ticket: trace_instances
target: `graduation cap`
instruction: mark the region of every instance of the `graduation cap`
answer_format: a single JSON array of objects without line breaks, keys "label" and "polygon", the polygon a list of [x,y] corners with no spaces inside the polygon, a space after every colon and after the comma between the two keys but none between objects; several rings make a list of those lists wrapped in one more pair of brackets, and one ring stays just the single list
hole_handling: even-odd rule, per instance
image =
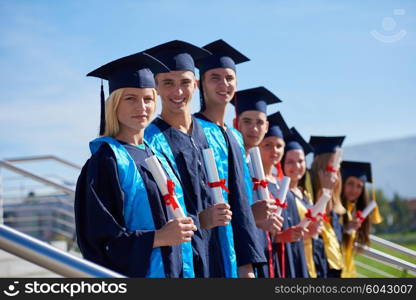
[{"label": "graduation cap", "polygon": [[[182,41],[178,40],[174,40],[143,51],[153,56],[167,65],[170,71],[177,71],[181,70],[194,72],[195,66],[194,61],[209,56],[211,53],[207,50],[201,48],[189,43]],[[157,72],[154,74],[160,73],[164,73],[162,72]]]},{"label": "graduation cap", "polygon": [[285,152],[296,149],[299,149],[304,151],[305,156],[310,153],[314,151],[313,150],[312,146],[303,139],[303,138],[295,128],[296,127],[292,127],[290,130],[290,134],[285,137],[286,146],[285,144]]},{"label": "graduation cap", "polygon": [[267,105],[282,102],[277,96],[264,87],[257,87],[255,88],[247,89],[236,92],[236,99],[234,99],[230,102],[236,107],[236,112],[237,116],[246,111],[252,110],[264,112],[267,116]]},{"label": "graduation cap", "polygon": [[241,53],[227,43],[221,39],[217,40],[202,47],[212,53],[211,55],[204,58],[196,61],[196,66],[199,70],[201,75],[207,71],[211,69],[218,68],[230,68],[236,72],[236,64],[245,62],[250,60],[246,56]]},{"label": "graduation cap", "polygon": [[335,153],[337,148],[340,148],[345,138],[345,136],[311,136],[309,143],[313,148],[314,150],[314,155],[317,155],[325,153]]},{"label": "graduation cap", "polygon": [[280,112],[277,112],[273,114],[268,116],[267,119],[269,123],[269,128],[266,134],[265,133],[265,138],[268,137],[273,136],[283,138],[290,135],[292,133],[291,132],[288,126],[284,120]]},{"label": "graduation cap", "polygon": [[342,161],[341,166],[341,173],[343,178],[347,178],[351,176],[357,177],[358,178],[364,182],[368,182],[372,183],[371,163],[366,162],[346,161]]},{"label": "graduation cap", "polygon": [[[108,80],[109,86],[109,93],[121,88],[155,88],[154,73],[161,72],[169,72],[169,69],[163,63],[151,56],[142,52],[140,52],[135,54],[118,59],[106,64],[87,74],[87,76],[97,77],[103,79]],[[105,110],[103,84],[101,84],[101,108],[100,135],[104,134],[105,120]]]}]

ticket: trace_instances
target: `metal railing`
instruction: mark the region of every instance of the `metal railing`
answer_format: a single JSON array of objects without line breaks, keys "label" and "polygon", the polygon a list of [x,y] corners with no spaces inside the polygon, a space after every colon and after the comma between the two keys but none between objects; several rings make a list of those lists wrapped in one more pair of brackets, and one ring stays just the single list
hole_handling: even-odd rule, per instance
[{"label": "metal railing", "polygon": [[83,259],[74,256],[20,232],[17,231],[5,225],[0,225],[0,248],[25,260],[40,266],[64,277],[87,277],[110,278],[123,278],[124,276],[113,271]]},{"label": "metal railing", "polygon": [[81,167],[73,163],[58,157],[51,155],[44,155],[42,156],[34,156],[17,158],[3,159],[6,161],[11,163],[16,162],[38,161],[41,160],[54,160],[58,162],[76,169],[81,170]]},{"label": "metal railing", "polygon": [[365,246],[360,246],[358,247],[362,250],[362,254],[363,254],[368,257],[372,258],[381,262],[389,264],[393,266],[401,268],[401,269],[409,271],[416,275],[416,264],[413,264],[404,260],[378,250]]},{"label": "metal railing", "polygon": [[71,195],[75,195],[75,190],[66,186],[62,185],[50,180],[43,177],[35,174],[31,172],[27,171],[22,168],[16,166],[7,161],[3,160],[0,160],[0,167],[3,167],[23,176],[30,178],[34,180],[55,188],[64,192]]},{"label": "metal railing", "polygon": [[416,259],[416,251],[413,250],[408,248],[381,238],[374,235],[370,235],[370,240],[372,244],[376,244],[384,247],[397,252],[405,255],[411,258]]},{"label": "metal railing", "polygon": [[[402,270],[404,274],[409,274],[416,277],[416,264],[410,262],[405,260],[386,253],[382,251],[362,245],[356,244],[360,251],[360,254],[368,258],[372,259],[390,267],[397,270]],[[397,253],[403,254],[407,256],[412,259],[416,259],[416,251],[402,246],[400,245],[381,238],[374,235],[370,235],[370,239],[371,243],[376,244],[382,246],[387,249]],[[385,272],[376,268],[372,267],[356,261],[357,266],[359,266],[383,277],[393,277],[392,275]]]}]

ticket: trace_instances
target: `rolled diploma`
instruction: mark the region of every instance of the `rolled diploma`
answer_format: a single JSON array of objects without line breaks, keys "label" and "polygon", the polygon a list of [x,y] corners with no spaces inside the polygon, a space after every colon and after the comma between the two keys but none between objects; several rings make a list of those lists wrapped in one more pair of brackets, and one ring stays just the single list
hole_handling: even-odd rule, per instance
[{"label": "rolled diploma", "polygon": [[[322,195],[321,196],[315,204],[312,209],[312,217],[316,218],[318,214],[323,212],[325,209],[328,202],[331,198],[331,191],[327,189],[323,189]],[[311,220],[306,217],[304,218],[303,218],[299,224],[302,228],[306,228],[311,222]]]},{"label": "rolled diploma", "polygon": [[[217,167],[214,158],[213,153],[211,148],[208,148],[203,150],[203,156],[204,162],[207,172],[209,182],[217,182],[219,181],[219,177]],[[222,203],[225,201],[224,200],[221,187],[212,187],[211,190],[213,191],[216,204],[217,203]]]},{"label": "rolled diploma", "polygon": [[[281,203],[285,203],[286,201],[286,197],[289,189],[290,181],[290,177],[284,176],[280,185],[280,188],[278,192],[278,198],[280,199]],[[280,216],[282,212],[282,209],[279,205],[277,208],[277,215]]]},{"label": "rolled diploma", "polygon": [[248,164],[249,173],[251,177],[255,177],[254,174],[254,172],[252,162],[250,157],[249,155]]},{"label": "rolled diploma", "polygon": [[342,148],[337,148],[336,153],[335,151],[335,156],[334,160],[333,167],[335,170],[339,170],[341,162],[342,156],[342,152],[343,152]]},{"label": "rolled diploma", "polygon": [[365,208],[362,212],[362,217],[366,218],[375,208],[377,206],[376,201],[372,200]]},{"label": "rolled diploma", "polygon": [[[263,165],[262,164],[260,152],[258,147],[254,147],[249,150],[249,153],[253,169],[253,174],[257,180],[266,180],[264,173]],[[269,196],[269,192],[267,186],[265,189],[263,186],[259,186],[257,192],[258,190],[259,198],[262,200],[266,200],[270,198]]]},{"label": "rolled diploma", "polygon": [[[377,204],[376,205],[376,201],[373,200],[365,207],[361,214],[363,218],[366,218],[375,208]],[[355,230],[351,229],[347,231],[347,234],[350,234],[354,232],[354,231]]]},{"label": "rolled diploma", "polygon": [[[167,185],[168,180],[158,160],[155,155],[145,159],[145,161],[152,174],[161,193],[164,195],[168,194],[168,190]],[[172,209],[174,208],[170,205],[166,205],[172,215],[176,218],[181,218],[186,217],[182,208],[179,202],[177,200],[175,195],[175,200],[178,205],[178,209]]]}]

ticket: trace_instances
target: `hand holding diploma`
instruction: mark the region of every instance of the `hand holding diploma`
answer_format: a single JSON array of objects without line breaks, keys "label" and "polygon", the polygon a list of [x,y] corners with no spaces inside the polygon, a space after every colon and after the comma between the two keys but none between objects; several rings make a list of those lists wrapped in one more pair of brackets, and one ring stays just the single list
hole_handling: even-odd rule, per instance
[{"label": "hand holding diploma", "polygon": [[262,162],[259,148],[258,147],[254,147],[249,150],[250,160],[251,161],[254,178],[252,178],[253,184],[253,190],[258,192],[259,199],[265,200],[269,199],[269,191],[267,186],[268,184],[265,176]]},{"label": "hand holding diploma", "polygon": [[274,232],[280,229],[282,225],[282,221],[280,217],[276,216],[277,208],[278,208],[275,204],[275,200],[270,198],[270,194],[268,188],[268,183],[265,176],[262,162],[260,152],[258,147],[254,147],[249,150],[251,169],[254,176],[252,179],[253,185],[253,190],[258,193],[258,197],[260,200],[256,201],[252,206],[252,210],[256,223],[257,227],[270,232]]},{"label": "hand holding diploma", "polygon": [[160,164],[157,158],[154,155],[144,160],[146,163],[150,170],[165,201],[166,206],[169,214],[175,218],[185,218],[186,216],[182,208],[178,202],[175,195],[174,186],[175,186],[173,181],[167,178],[165,173]]},{"label": "hand holding diploma", "polygon": [[280,216],[282,212],[282,208],[283,209],[287,207],[286,197],[289,190],[290,182],[290,177],[284,176],[281,182],[279,191],[278,192],[278,196],[275,200],[277,207],[277,215]]},{"label": "hand holding diploma", "polygon": [[303,218],[299,224],[299,226],[303,228],[307,228],[311,222],[317,222],[320,218],[324,218],[325,209],[329,200],[331,199],[331,195],[332,195],[331,191],[327,189],[322,189],[322,194],[318,200],[315,204],[312,209],[308,209],[308,211],[304,218]]},{"label": "hand holding diploma", "polygon": [[350,228],[345,232],[348,234],[352,234],[355,230],[359,228],[361,224],[367,217],[376,207],[377,206],[376,201],[373,200],[365,207],[363,211],[357,210],[356,213],[356,221],[358,221],[358,223],[357,228]]},{"label": "hand holding diploma", "polygon": [[199,217],[200,223],[202,228],[207,229],[213,228],[219,226],[223,226],[228,225],[232,218],[232,213],[230,209],[230,205],[224,202],[223,190],[228,193],[228,189],[225,184],[226,184],[226,179],[219,179],[217,167],[214,158],[213,154],[212,149],[208,148],[203,150],[203,154],[204,162],[207,172],[208,178],[208,185],[213,193],[214,194],[215,204],[211,206],[199,213]]},{"label": "hand holding diploma", "polygon": [[192,218],[188,217],[184,218],[177,218],[169,220],[161,229],[155,231],[154,241],[153,246],[154,248],[158,247],[169,246],[177,245],[186,242],[190,242],[192,237],[194,233],[197,229],[193,222]]},{"label": "hand holding diploma", "polygon": [[203,150],[203,154],[204,162],[207,172],[209,182],[208,183],[209,187],[210,187],[214,194],[215,202],[218,203],[224,203],[224,199],[223,197],[222,190],[226,191],[228,193],[228,189],[225,184],[226,184],[226,180],[225,179],[221,179],[220,181],[217,168],[214,158],[212,150],[209,148]]}]

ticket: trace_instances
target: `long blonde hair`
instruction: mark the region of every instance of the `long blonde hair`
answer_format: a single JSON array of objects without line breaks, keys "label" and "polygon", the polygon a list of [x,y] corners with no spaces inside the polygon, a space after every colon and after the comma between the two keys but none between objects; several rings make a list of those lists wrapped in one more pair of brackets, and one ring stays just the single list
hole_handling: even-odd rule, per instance
[{"label": "long blonde hair", "polygon": [[[315,202],[319,196],[322,189],[321,183],[319,177],[319,171],[325,171],[326,167],[330,160],[332,153],[324,153],[315,156],[313,162],[311,166],[311,173],[313,189],[315,193]],[[341,215],[346,213],[346,210],[342,204],[341,201],[342,182],[340,176],[338,181],[332,193],[332,199],[333,209],[336,213]]]},{"label": "long blonde hair", "polygon": [[[116,137],[120,130],[119,121],[117,117],[117,112],[119,104],[124,92],[125,88],[121,88],[112,92],[106,101],[105,106],[105,130],[103,136],[107,136]],[[152,87],[153,96],[156,103],[157,99],[157,94],[156,90]]]}]

